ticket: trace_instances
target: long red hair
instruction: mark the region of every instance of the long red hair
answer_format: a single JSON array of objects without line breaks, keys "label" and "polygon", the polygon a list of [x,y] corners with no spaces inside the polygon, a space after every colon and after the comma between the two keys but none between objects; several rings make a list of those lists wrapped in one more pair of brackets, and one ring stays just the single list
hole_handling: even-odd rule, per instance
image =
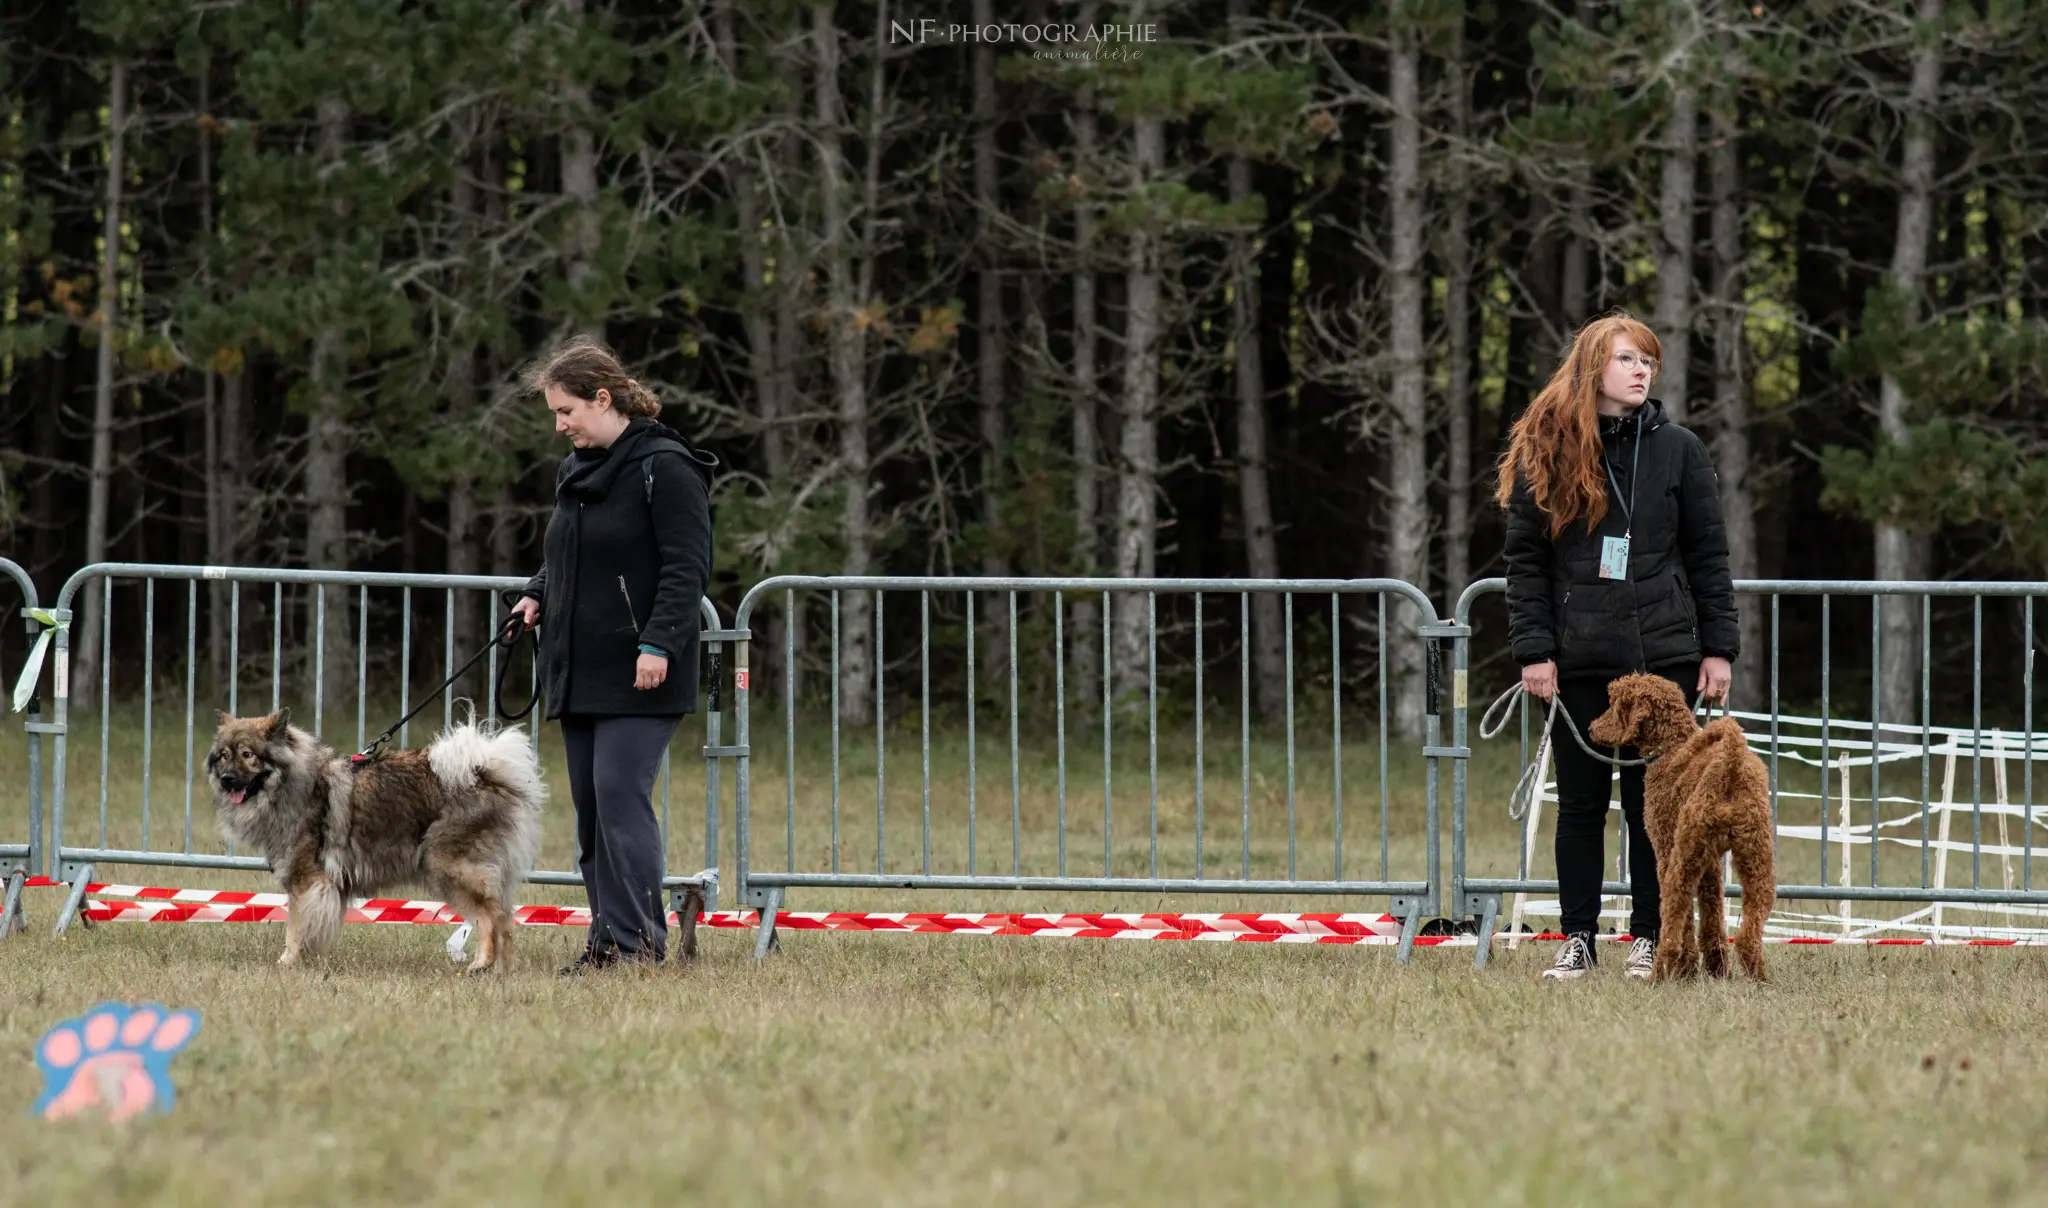
[{"label": "long red hair", "polygon": [[1616,337],[1627,337],[1644,355],[1661,360],[1661,343],[1643,322],[1619,312],[1587,322],[1575,335],[1556,372],[1512,426],[1508,447],[1498,460],[1497,504],[1506,508],[1518,478],[1526,482],[1537,506],[1549,519],[1553,538],[1583,515],[1590,531],[1603,521],[1607,508],[1597,408],[1601,379],[1610,360]]}]

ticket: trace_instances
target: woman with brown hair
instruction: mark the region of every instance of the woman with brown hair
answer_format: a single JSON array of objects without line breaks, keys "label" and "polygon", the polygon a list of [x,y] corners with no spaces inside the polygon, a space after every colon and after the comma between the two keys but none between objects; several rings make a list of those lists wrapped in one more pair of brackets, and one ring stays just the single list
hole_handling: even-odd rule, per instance
[{"label": "woman with brown hair", "polygon": [[700,602],[711,574],[712,536],[708,491],[715,460],[659,421],[660,404],[603,345],[578,338],[532,367],[527,387],[544,395],[557,429],[574,446],[558,470],[555,508],[545,533],[543,568],[526,584],[516,610],[530,628],[546,618],[537,646],[547,717],[561,723],[578,834],[581,872],[592,915],[585,952],[565,974],[626,962],[657,964],[665,957],[664,852],[651,798],[653,780],[679,718],[697,709]]},{"label": "woman with brown hair", "polygon": [[[1607,708],[1607,685],[1622,675],[1646,670],[1673,680],[1687,695],[1725,701],[1738,648],[1738,622],[1717,478],[1702,440],[1665,417],[1661,404],[1649,397],[1662,349],[1655,335],[1636,319],[1617,312],[1589,323],[1577,333],[1559,368],[1513,426],[1507,451],[1500,457],[1497,501],[1507,511],[1505,545],[1511,645],[1527,693],[1547,701],[1557,692],[1579,733]],[[1555,848],[1565,943],[1545,978],[1576,979],[1593,967],[1612,769],[1562,734],[1554,743],[1558,797]],[[1620,771],[1632,890],[1628,976],[1649,978],[1661,918],[1655,856],[1643,825],[1643,771],[1639,765]]]}]

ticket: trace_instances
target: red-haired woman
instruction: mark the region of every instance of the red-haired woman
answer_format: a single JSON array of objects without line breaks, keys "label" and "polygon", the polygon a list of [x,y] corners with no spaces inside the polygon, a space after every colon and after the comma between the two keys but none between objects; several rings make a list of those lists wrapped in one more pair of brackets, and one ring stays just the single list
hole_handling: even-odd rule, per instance
[{"label": "red-haired woman", "polygon": [[[1638,670],[1665,675],[1687,693],[1725,701],[1738,648],[1738,622],[1717,478],[1702,440],[1666,417],[1648,391],[1656,379],[1661,344],[1644,324],[1621,313],[1594,320],[1577,333],[1560,367],[1515,424],[1499,466],[1498,502],[1507,510],[1505,552],[1512,651],[1528,693],[1546,701],[1557,691],[1579,732],[1607,707],[1607,684]],[[1555,847],[1563,931],[1568,937],[1546,978],[1576,979],[1593,967],[1612,769],[1560,732],[1553,742],[1558,793]],[[1649,978],[1660,920],[1656,859],[1643,825],[1643,771],[1636,766],[1621,771],[1623,813],[1628,827],[1632,899],[1628,976]]]}]

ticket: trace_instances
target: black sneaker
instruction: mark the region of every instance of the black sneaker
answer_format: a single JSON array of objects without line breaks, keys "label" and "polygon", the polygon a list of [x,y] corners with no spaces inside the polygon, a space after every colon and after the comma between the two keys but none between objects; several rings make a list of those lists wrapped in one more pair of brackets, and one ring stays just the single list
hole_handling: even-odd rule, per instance
[{"label": "black sneaker", "polygon": [[561,977],[572,977],[609,968],[618,962],[618,958],[610,953],[601,954],[587,949],[572,963],[559,969],[557,975]]},{"label": "black sneaker", "polygon": [[1542,973],[1543,979],[1568,980],[1583,977],[1596,963],[1592,947],[1593,936],[1589,933],[1573,933],[1565,939],[1553,966]]}]

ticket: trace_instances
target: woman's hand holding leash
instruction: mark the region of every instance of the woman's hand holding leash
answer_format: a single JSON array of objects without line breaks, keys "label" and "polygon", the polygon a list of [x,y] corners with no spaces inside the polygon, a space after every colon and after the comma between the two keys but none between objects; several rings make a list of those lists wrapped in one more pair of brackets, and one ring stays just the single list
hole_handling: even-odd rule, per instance
[{"label": "woman's hand holding leash", "polygon": [[1522,689],[1531,696],[1543,700],[1550,700],[1556,691],[1557,672],[1556,665],[1552,659],[1543,662],[1524,666],[1522,673]]},{"label": "woman's hand holding leash", "polygon": [[1702,660],[1696,691],[1703,699],[1726,703],[1732,678],[1732,668],[1728,659],[1709,656]]},{"label": "woman's hand holding leash", "polygon": [[541,607],[539,601],[530,596],[526,596],[521,598],[512,610],[513,615],[519,616],[523,621],[525,629],[533,629],[537,624]]}]

